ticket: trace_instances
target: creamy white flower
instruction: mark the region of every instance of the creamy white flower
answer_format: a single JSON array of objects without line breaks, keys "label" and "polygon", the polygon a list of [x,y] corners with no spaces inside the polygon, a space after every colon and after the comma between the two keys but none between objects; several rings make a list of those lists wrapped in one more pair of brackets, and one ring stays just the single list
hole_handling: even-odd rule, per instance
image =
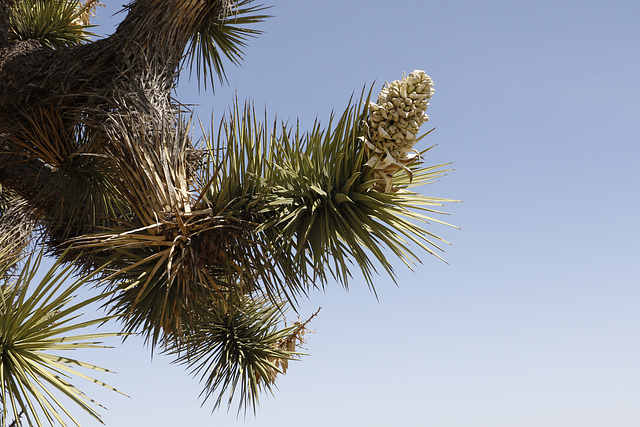
[{"label": "creamy white flower", "polygon": [[400,169],[404,169],[410,174],[406,164],[415,159],[415,152],[413,148],[421,125],[429,119],[426,112],[431,98],[434,92],[434,85],[432,80],[423,70],[415,70],[407,76],[387,84],[381,91],[376,102],[370,102],[369,133],[365,145],[365,149],[368,156],[366,165],[374,167],[374,177],[380,179],[376,189],[387,192],[393,191],[393,174]]}]

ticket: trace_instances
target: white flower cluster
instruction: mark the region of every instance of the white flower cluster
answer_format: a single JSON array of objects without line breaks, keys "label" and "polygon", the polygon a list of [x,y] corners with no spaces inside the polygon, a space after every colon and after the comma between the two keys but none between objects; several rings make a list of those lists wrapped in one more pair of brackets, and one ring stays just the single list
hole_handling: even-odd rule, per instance
[{"label": "white flower cluster", "polygon": [[90,26],[90,18],[96,16],[96,10],[98,6],[106,6],[98,0],[85,0],[84,3],[78,2],[77,6],[77,10],[82,12],[76,17],[72,23],[73,25],[84,26]]},{"label": "white flower cluster", "polygon": [[369,134],[365,141],[365,149],[368,156],[367,165],[375,168],[374,177],[379,180],[375,187],[379,191],[389,192],[393,191],[393,176],[396,171],[402,168],[408,171],[406,164],[415,158],[417,152],[413,149],[420,126],[429,119],[426,112],[430,99],[434,92],[432,79],[422,70],[416,70],[401,79],[391,82],[382,90],[376,103],[370,102]]}]

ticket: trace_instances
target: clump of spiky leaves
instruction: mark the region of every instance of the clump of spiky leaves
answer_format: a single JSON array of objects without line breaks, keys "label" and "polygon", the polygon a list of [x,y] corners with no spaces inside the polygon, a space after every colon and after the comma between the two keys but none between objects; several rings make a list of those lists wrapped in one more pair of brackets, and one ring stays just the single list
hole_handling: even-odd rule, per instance
[{"label": "clump of spiky leaves", "polygon": [[176,357],[175,363],[187,366],[192,374],[199,377],[204,386],[201,396],[205,402],[215,396],[214,409],[221,405],[226,395],[229,407],[238,395],[239,402],[238,409],[256,408],[260,394],[266,391],[271,393],[278,374],[286,373],[289,360],[297,356],[295,344],[302,341],[306,326],[313,316],[304,323],[297,322],[289,327],[279,327],[282,319],[284,304],[261,298],[255,299],[235,294],[213,301],[207,305],[206,313],[194,324],[184,326],[189,331],[180,338],[170,342],[164,352]]},{"label": "clump of spiky leaves", "polygon": [[[436,256],[443,240],[419,225],[430,222],[443,222],[425,214],[443,214],[435,208],[453,200],[431,197],[412,192],[408,188],[429,183],[447,172],[447,164],[423,167],[418,156],[405,167],[410,172],[396,179],[397,190],[393,193],[383,193],[373,188],[378,179],[373,176],[375,169],[367,165],[365,138],[369,113],[369,94],[363,92],[359,100],[350,102],[343,114],[324,128],[317,122],[308,134],[286,127],[269,131],[264,123],[259,122],[250,108],[232,110],[228,122],[232,124],[223,135],[228,148],[234,156],[229,168],[215,171],[221,176],[220,187],[211,186],[206,196],[210,200],[220,197],[231,201],[231,194],[254,194],[266,192],[261,213],[263,219],[256,231],[274,254],[288,262],[285,272],[297,272],[302,281],[284,284],[287,290],[293,285],[303,294],[311,283],[319,286],[327,281],[327,273],[347,287],[350,276],[349,266],[355,264],[360,268],[371,287],[376,266],[370,255],[394,278],[393,268],[384,248],[408,264],[419,262],[408,241]],[[284,295],[293,303],[296,292]]]},{"label": "clump of spiky leaves", "polygon": [[253,29],[248,26],[261,22],[270,17],[261,13],[268,8],[261,5],[251,6],[252,0],[231,0],[221,12],[221,16],[217,19],[205,24],[193,36],[187,48],[185,59],[192,70],[195,66],[198,82],[204,82],[205,89],[209,81],[213,86],[214,76],[217,76],[221,84],[227,81],[224,66],[224,57],[236,66],[240,63],[243,57],[243,51],[247,45],[247,39],[258,36],[262,31]]},{"label": "clump of spiky leaves", "polygon": [[[32,218],[41,219],[49,231],[47,238],[53,247],[59,244],[69,236],[92,232],[104,225],[108,218],[122,217],[127,209],[114,184],[111,176],[117,173],[105,159],[104,152],[104,136],[95,125],[87,124],[87,117],[80,112],[69,109],[64,110],[55,105],[47,104],[27,108],[17,112],[11,131],[5,136],[6,140],[19,149],[22,157],[40,160],[45,165],[48,172],[47,183],[35,200]],[[61,196],[52,200],[49,194],[54,190]]]},{"label": "clump of spiky leaves", "polygon": [[14,4],[10,18],[9,35],[11,39],[16,41],[39,40],[44,46],[55,49],[66,46],[77,45],[87,42],[94,34],[88,31],[89,26],[89,17],[99,3],[95,0],[88,0],[83,4],[76,0],[17,0]]},{"label": "clump of spiky leaves", "polygon": [[[197,263],[187,245],[191,236],[189,230],[200,232],[202,227],[191,228],[184,225],[190,221],[184,215],[191,214],[186,161],[189,139],[185,129],[161,118],[156,120],[151,116],[130,116],[114,113],[108,119],[107,133],[109,141],[105,147],[105,155],[119,172],[113,182],[132,213],[126,218],[116,219],[100,233],[84,236],[75,240],[78,249],[91,250],[96,258],[114,259],[111,268],[119,272],[116,287],[122,290],[113,296],[112,309],[125,313],[129,331],[141,327],[157,341],[161,327],[171,332],[179,324],[181,312],[189,312],[197,290],[193,283],[199,281],[195,265],[187,265],[186,262]],[[176,274],[172,266],[183,274]],[[187,275],[189,280],[179,280]]]},{"label": "clump of spiky leaves", "polygon": [[307,292],[313,279],[293,257],[292,249],[278,229],[268,226],[277,215],[281,205],[289,203],[288,199],[281,198],[274,190],[279,186],[275,172],[276,164],[275,153],[282,140],[282,136],[278,135],[257,118],[255,111],[248,103],[241,109],[237,102],[222,121],[215,142],[213,138],[205,137],[207,147],[209,147],[209,161],[199,182],[200,198],[207,206],[224,207],[237,214],[254,211],[251,231],[254,241],[264,252],[267,263],[256,265],[255,273],[251,275],[251,281],[259,285],[259,290],[269,297],[278,299],[282,298],[292,302],[299,296]]},{"label": "clump of spiky leaves", "polygon": [[261,229],[273,228],[280,234],[282,241],[294,251],[296,260],[303,270],[308,271],[322,282],[326,281],[325,270],[346,287],[351,275],[349,267],[355,264],[361,271],[369,284],[373,289],[373,275],[377,267],[373,260],[392,277],[396,277],[388,253],[395,255],[408,265],[420,261],[411,248],[409,242],[434,255],[441,250],[439,243],[447,243],[421,226],[420,223],[441,222],[421,213],[441,214],[433,208],[455,200],[430,197],[409,191],[409,187],[425,184],[447,172],[445,164],[424,168],[417,159],[407,165],[413,180],[397,181],[398,189],[395,193],[382,193],[373,188],[378,179],[373,176],[374,169],[366,164],[364,137],[367,131],[368,107],[368,95],[363,92],[359,102],[349,104],[340,118],[331,121],[325,130],[316,124],[310,133],[302,134],[297,130],[292,136],[284,128],[271,157],[273,172],[271,179],[274,183],[274,209],[277,213],[270,222],[265,223]]},{"label": "clump of spiky leaves", "polygon": [[243,166],[247,162],[245,147],[236,144],[236,137],[241,130],[229,125],[227,150],[214,158],[213,147],[208,147],[212,166],[192,176],[188,170],[188,160],[191,144],[188,123],[166,123],[161,119],[122,117],[114,114],[109,119],[106,155],[120,172],[114,184],[131,209],[132,215],[125,220],[114,219],[112,225],[103,227],[104,231],[75,239],[76,248],[92,251],[92,257],[110,259],[117,290],[110,304],[111,308],[125,313],[126,331],[141,331],[155,344],[166,335],[180,335],[183,325],[198,320],[200,302],[232,292],[244,295],[255,291],[258,282],[268,286],[277,279],[287,284],[297,280],[296,272],[280,268],[279,259],[255,230],[265,220],[262,213],[267,193],[260,181]]},{"label": "clump of spiky leaves", "polygon": [[[42,253],[26,259],[19,274],[11,277],[6,275],[7,267],[0,268],[0,374],[0,396],[2,407],[2,419],[6,420],[11,410],[15,421],[24,416],[30,425],[66,425],[68,417],[75,425],[79,425],[60,397],[64,397],[100,421],[98,410],[101,405],[87,396],[71,382],[73,377],[81,378],[115,391],[112,387],[83,373],[84,368],[110,373],[107,369],[61,355],[60,352],[78,349],[108,348],[95,340],[122,335],[118,333],[79,333],[84,328],[96,326],[112,318],[108,317],[78,321],[81,310],[103,297],[98,296],[75,302],[73,294],[82,286],[91,280],[93,276],[86,276],[71,282],[71,266],[64,267],[58,262],[37,282],[36,278],[42,259]],[[5,256],[4,251],[0,249],[0,257]]]}]

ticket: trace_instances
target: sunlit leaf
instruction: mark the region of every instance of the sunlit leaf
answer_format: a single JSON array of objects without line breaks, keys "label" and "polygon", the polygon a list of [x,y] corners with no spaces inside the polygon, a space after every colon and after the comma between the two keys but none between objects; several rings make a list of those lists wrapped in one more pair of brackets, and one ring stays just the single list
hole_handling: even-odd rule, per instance
[{"label": "sunlit leaf", "polygon": [[2,419],[7,421],[10,411],[15,421],[24,417],[30,425],[60,424],[65,426],[69,421],[78,424],[71,412],[60,398],[64,397],[99,421],[100,416],[97,410],[101,405],[87,396],[71,382],[74,376],[113,390],[117,390],[103,382],[86,375],[82,370],[87,369],[110,372],[106,369],[68,357],[62,356],[61,352],[78,349],[109,348],[94,340],[123,335],[119,333],[82,333],[83,328],[96,326],[110,319],[106,317],[80,321],[78,317],[87,306],[101,299],[102,295],[76,301],[74,294],[93,277],[89,275],[71,282],[71,267],[65,267],[58,263],[54,264],[38,282],[35,278],[42,261],[42,253],[26,259],[15,279],[5,275],[6,270],[0,272],[0,304],[0,395],[2,407]]},{"label": "sunlit leaf", "polygon": [[224,15],[200,28],[192,38],[187,48],[185,61],[192,71],[195,67],[198,82],[204,84],[205,90],[209,82],[212,86],[216,76],[218,81],[223,84],[227,80],[224,65],[224,59],[235,65],[239,65],[243,58],[248,39],[260,35],[262,31],[248,27],[271,17],[261,13],[269,8],[261,5],[252,6],[253,0],[232,0]]}]

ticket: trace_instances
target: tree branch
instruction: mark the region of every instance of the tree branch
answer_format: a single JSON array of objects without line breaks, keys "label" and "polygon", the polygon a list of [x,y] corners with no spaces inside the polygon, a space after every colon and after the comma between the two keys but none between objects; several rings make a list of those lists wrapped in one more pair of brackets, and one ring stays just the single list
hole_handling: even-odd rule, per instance
[{"label": "tree branch", "polygon": [[52,50],[43,47],[36,41],[9,43],[7,33],[10,8],[14,0],[0,0],[0,184],[12,189],[41,213],[65,196],[52,178],[52,171],[44,162],[27,155],[22,148],[11,142],[17,123],[24,119],[24,114],[38,106],[46,106],[63,112],[63,120],[73,123],[82,115],[99,124],[111,111],[124,109],[133,114],[159,114],[173,120],[177,110],[171,106],[171,92],[187,44],[198,28],[224,16],[230,0],[137,0],[128,5],[129,12],[112,36],[83,45]]},{"label": "tree branch", "polygon": [[[54,101],[66,105],[86,102],[86,94],[108,95],[108,90],[122,83],[124,73],[129,76],[144,73],[148,66],[158,67],[159,77],[166,79],[164,90],[170,91],[175,73],[188,42],[199,27],[218,18],[225,10],[229,0],[137,0],[131,6],[128,14],[114,34],[107,38],[92,43],[55,50],[28,48],[17,42],[0,53],[0,88],[0,116],[8,114],[16,108],[35,102],[47,102]],[[12,0],[0,0],[0,5]]]},{"label": "tree branch", "polygon": [[9,46],[8,30],[9,28],[9,19],[10,13],[14,0],[0,0],[0,50],[5,48]]}]

